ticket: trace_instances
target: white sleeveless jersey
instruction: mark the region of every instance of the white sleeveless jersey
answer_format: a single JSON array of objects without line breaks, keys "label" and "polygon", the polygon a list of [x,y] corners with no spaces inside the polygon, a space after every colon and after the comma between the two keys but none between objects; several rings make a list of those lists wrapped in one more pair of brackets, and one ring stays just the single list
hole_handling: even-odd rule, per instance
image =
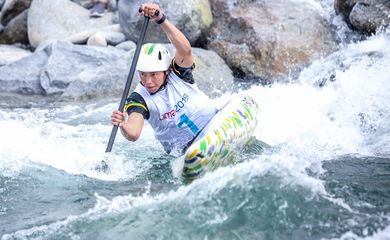
[{"label": "white sleeveless jersey", "polygon": [[138,93],[145,99],[150,115],[148,121],[154,130],[155,137],[163,146],[166,152],[176,156],[181,155],[183,150],[188,144],[204,127],[211,119],[216,114],[217,110],[210,99],[201,91],[200,91],[195,83],[191,84],[184,81],[171,71],[167,77],[167,83],[164,89],[159,91],[152,95],[139,83],[134,91]]}]

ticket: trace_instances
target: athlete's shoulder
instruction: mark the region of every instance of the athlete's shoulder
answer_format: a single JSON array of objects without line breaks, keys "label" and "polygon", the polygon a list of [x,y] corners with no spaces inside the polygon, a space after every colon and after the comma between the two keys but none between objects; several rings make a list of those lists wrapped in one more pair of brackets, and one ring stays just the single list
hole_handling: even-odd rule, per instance
[{"label": "athlete's shoulder", "polygon": [[173,59],[171,64],[172,68],[172,71],[180,78],[184,81],[191,84],[195,83],[192,72],[195,67],[195,63],[190,67],[182,67],[178,65],[175,61],[175,59]]},{"label": "athlete's shoulder", "polygon": [[135,112],[139,113],[143,115],[144,119],[149,119],[150,116],[148,107],[147,106],[145,99],[138,93],[133,91],[127,99],[125,107],[125,110],[128,114],[129,115],[134,112]]}]

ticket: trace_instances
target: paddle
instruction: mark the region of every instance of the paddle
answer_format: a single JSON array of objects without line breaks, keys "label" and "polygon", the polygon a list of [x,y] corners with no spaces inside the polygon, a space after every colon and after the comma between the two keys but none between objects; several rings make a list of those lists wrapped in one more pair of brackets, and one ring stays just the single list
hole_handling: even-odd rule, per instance
[{"label": "paddle", "polygon": [[[149,17],[145,16],[144,19],[143,25],[141,31],[137,44],[133,59],[127,79],[127,80],[122,96],[118,109],[119,111],[123,111],[129,92],[132,82],[135,71],[139,56],[141,48],[142,47],[146,31],[149,21]],[[118,130],[118,126],[114,125],[112,129],[108,143],[105,152],[111,152],[114,141]]]}]

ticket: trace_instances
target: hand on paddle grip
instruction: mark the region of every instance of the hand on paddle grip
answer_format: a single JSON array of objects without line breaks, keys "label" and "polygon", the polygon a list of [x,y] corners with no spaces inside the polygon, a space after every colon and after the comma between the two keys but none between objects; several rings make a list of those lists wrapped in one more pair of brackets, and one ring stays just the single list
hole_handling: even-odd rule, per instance
[{"label": "hand on paddle grip", "polygon": [[112,125],[120,127],[123,126],[124,123],[126,118],[126,113],[116,110],[114,112],[113,110],[111,117],[111,121]]},{"label": "hand on paddle grip", "polygon": [[161,11],[159,5],[152,3],[148,3],[150,4],[141,4],[139,11],[143,15],[147,17],[149,17],[154,21],[158,23],[159,21],[165,17],[165,16]]}]

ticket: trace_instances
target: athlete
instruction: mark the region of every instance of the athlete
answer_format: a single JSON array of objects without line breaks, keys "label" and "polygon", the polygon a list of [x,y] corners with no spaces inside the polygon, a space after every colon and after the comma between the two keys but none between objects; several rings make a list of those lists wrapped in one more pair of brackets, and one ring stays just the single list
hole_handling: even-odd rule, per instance
[{"label": "athlete", "polygon": [[169,52],[162,44],[154,43],[147,43],[142,46],[136,69],[140,77],[140,82],[128,98],[123,112],[117,110],[112,113],[111,120],[112,124],[120,127],[123,136],[130,141],[135,141],[139,138],[146,119],[154,130],[156,139],[160,142],[167,153],[176,156],[183,154],[186,149],[197,135],[212,118],[216,114],[217,110],[213,105],[211,100],[202,92],[198,88],[193,78],[192,72],[195,66],[194,64],[191,46],[188,40],[181,31],[176,28],[166,17],[158,5],[153,3],[141,4],[140,11],[143,16],[147,16],[159,25],[170,40],[176,51],[172,59]]}]

